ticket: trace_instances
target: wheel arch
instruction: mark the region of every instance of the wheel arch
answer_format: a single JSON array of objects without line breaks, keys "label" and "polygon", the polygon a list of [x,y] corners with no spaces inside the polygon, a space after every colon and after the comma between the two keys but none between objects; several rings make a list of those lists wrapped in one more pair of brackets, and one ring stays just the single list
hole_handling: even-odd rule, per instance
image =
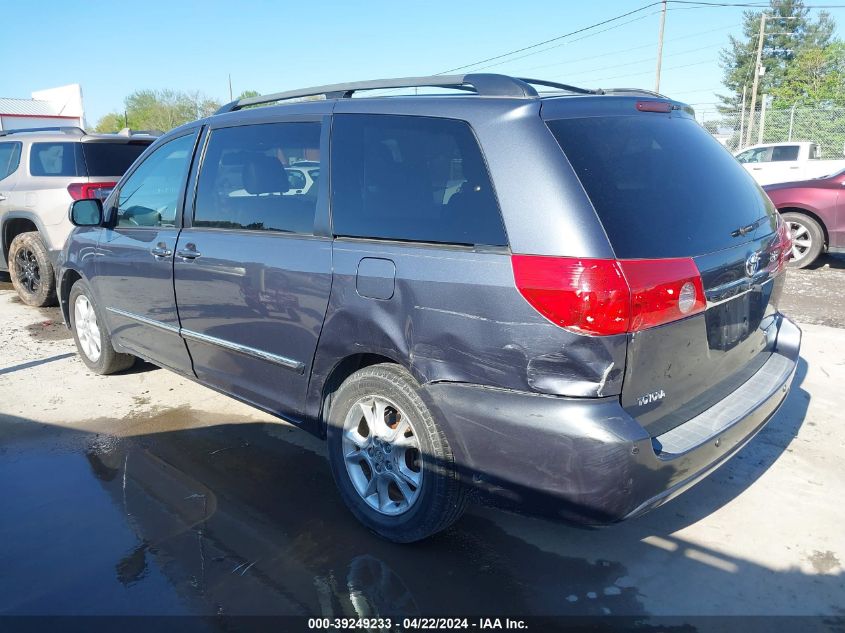
[{"label": "wheel arch", "polygon": [[34,214],[23,212],[9,212],[3,219],[2,227],[0,227],[0,236],[3,261],[8,264],[8,256],[10,247],[13,240],[18,234],[35,231],[44,236],[44,231],[39,219]]},{"label": "wheel arch", "polygon": [[806,215],[815,221],[822,229],[824,240],[824,250],[826,250],[830,242],[829,233],[826,224],[817,213],[804,207],[789,206],[785,206],[777,209],[780,214],[791,213]]},{"label": "wheel arch", "polygon": [[69,307],[68,302],[71,289],[76,282],[83,278],[81,272],[74,268],[67,268],[62,271],[60,280],[58,282],[58,289],[59,303],[62,311],[62,315],[65,323],[68,327],[70,326],[69,313]]},{"label": "wheel arch", "polygon": [[[355,372],[366,367],[378,364],[389,363],[404,367],[398,360],[382,353],[368,352],[356,352],[348,355],[337,361],[321,382],[318,389],[319,399],[316,404],[319,408],[317,414],[317,433],[322,439],[326,438],[328,412],[330,408],[333,395],[344,381]],[[309,392],[313,393],[311,388]]]}]

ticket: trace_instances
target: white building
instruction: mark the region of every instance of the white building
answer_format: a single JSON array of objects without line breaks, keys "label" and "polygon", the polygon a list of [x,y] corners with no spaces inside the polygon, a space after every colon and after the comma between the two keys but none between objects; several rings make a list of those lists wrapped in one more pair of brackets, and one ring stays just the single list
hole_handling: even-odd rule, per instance
[{"label": "white building", "polygon": [[84,112],[81,87],[78,83],[65,86],[33,92],[30,99],[0,97],[0,130],[19,129],[26,129],[40,127],[79,127],[84,129]]}]

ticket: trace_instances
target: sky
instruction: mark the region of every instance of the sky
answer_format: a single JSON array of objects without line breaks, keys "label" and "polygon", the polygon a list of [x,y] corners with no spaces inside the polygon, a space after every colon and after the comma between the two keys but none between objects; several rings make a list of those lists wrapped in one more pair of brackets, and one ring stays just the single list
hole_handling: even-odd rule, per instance
[{"label": "sky", "polygon": [[[373,0],[308,2],[285,0],[110,0],[32,0],[24,2],[3,0],[4,23],[11,25],[0,39],[0,59],[11,60],[0,75],[0,96],[28,98],[32,91],[80,82],[89,126],[109,111],[122,111],[124,97],[140,88],[198,91],[222,102],[228,101],[230,73],[235,96],[247,88],[265,93],[337,82],[439,73],[547,40],[642,7],[654,0],[550,1]],[[659,8],[655,6],[608,24],[512,56],[465,68],[554,80],[589,87],[654,87]],[[661,92],[696,106],[698,111],[712,109],[722,82],[717,53],[731,34],[741,34],[742,7],[683,8],[676,4],[667,14]],[[829,10],[837,21],[837,37],[845,37],[845,7]],[[834,0],[808,0],[807,5],[844,4]],[[25,25],[37,24],[37,38]]]}]

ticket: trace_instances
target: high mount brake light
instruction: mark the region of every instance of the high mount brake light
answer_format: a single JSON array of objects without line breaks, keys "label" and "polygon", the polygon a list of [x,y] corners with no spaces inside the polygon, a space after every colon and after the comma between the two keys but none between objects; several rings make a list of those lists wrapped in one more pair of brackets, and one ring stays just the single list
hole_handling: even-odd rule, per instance
[{"label": "high mount brake light", "polygon": [[636,110],[643,112],[651,112],[668,113],[672,111],[673,107],[671,103],[663,101],[638,101],[636,104]]},{"label": "high mount brake light", "polygon": [[67,186],[68,192],[74,200],[102,198],[105,197],[97,193],[102,190],[110,190],[114,188],[116,184],[115,182],[101,182],[97,183],[73,183]]},{"label": "high mount brake light", "polygon": [[638,331],[680,319],[705,310],[706,304],[702,280],[694,261],[688,258],[653,260],[622,260],[513,255],[512,260],[516,285],[523,297],[540,313],[558,326],[586,334],[609,335]]}]

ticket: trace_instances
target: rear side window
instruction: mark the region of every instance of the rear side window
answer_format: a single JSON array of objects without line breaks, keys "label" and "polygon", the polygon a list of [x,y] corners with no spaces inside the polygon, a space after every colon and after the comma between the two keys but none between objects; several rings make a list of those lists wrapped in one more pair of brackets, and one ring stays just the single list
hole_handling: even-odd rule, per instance
[{"label": "rear side window", "polygon": [[334,234],[341,236],[457,244],[505,246],[507,242],[496,198],[479,146],[468,124],[459,120],[406,116],[366,115],[335,115],[332,131],[332,212]]},{"label": "rear side window", "polygon": [[306,187],[306,179],[299,169],[287,169],[292,164],[305,160],[319,164],[321,124],[317,122],[286,122],[215,129],[211,132],[198,182],[193,226],[198,227],[268,231],[307,234],[313,233],[318,190],[316,186]]},{"label": "rear side window", "polygon": [[747,240],[735,231],[775,212],[771,204],[751,177],[709,133],[691,119],[652,114],[600,117],[553,120],[547,122],[583,185],[602,223],[618,258],[659,258],[696,256],[729,247]]},{"label": "rear side window", "polygon": [[798,160],[799,150],[799,146],[777,146],[772,148],[772,156],[771,160],[775,162],[788,161],[794,161]]},{"label": "rear side window", "polygon": [[92,177],[113,177],[118,178],[123,175],[132,164],[150,144],[133,142],[123,143],[97,142],[82,143],[82,151],[88,175]]},{"label": "rear side window", "polygon": [[19,165],[21,150],[21,143],[17,142],[8,142],[4,143],[0,143],[0,181],[16,171]]},{"label": "rear side window", "polygon": [[81,143],[67,142],[42,142],[40,143],[33,143],[30,149],[30,175],[35,176],[50,176],[73,177],[86,175],[81,149]]}]

